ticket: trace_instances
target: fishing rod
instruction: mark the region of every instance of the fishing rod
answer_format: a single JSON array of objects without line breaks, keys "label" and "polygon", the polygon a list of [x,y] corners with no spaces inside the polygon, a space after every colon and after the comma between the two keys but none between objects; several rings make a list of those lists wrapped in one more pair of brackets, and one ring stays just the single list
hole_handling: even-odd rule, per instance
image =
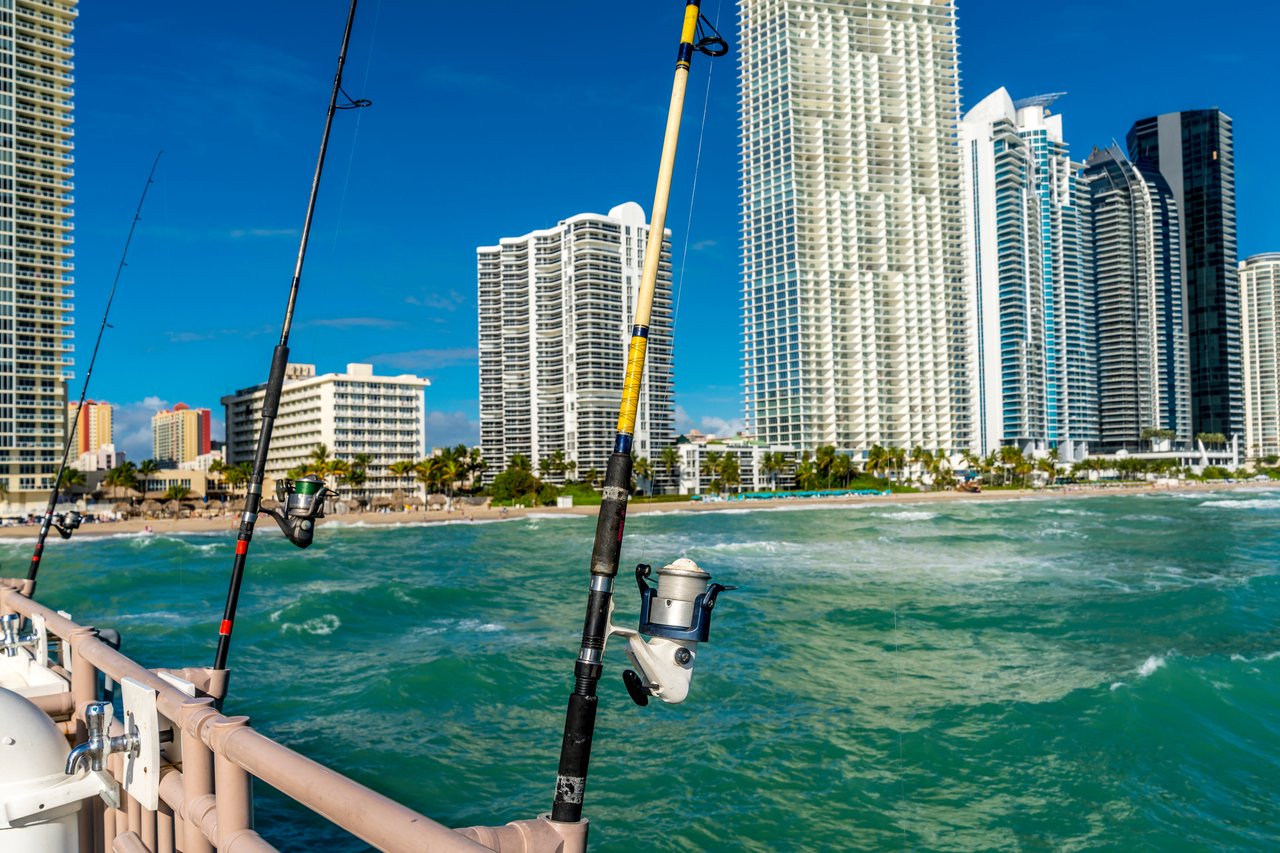
[{"label": "fishing rod", "polygon": [[[280,508],[261,510],[261,503],[266,464],[274,422],[278,412],[289,352],[288,342],[334,115],[338,110],[363,108],[372,105],[368,99],[353,100],[343,91],[342,78],[358,0],[351,0],[343,36],[317,160],[279,342],[274,349],[261,412],[262,420],[244,510],[239,527],[229,588],[219,632],[213,670],[225,671],[234,619],[248,551],[258,514],[262,510],[272,517],[288,540],[302,549],[312,544],[315,519],[323,516],[324,499],[331,494],[320,477],[309,475],[296,481],[281,480],[276,486]],[[339,94],[347,98],[347,103],[338,104]]]},{"label": "fishing rod", "polygon": [[57,530],[62,539],[68,539],[81,524],[81,514],[74,509],[68,512],[61,521],[54,521],[54,513],[68,463],[70,450],[85,402],[94,366],[108,321],[109,314],[117,288],[126,264],[127,256],[145,200],[163,151],[159,151],[156,156],[143,189],[125,242],[106,304],[74,417],[74,426],[68,429],[62,458],[39,530],[23,593],[30,597],[34,592],[45,542],[51,527]]},{"label": "fishing rod", "polygon": [[[627,654],[637,671],[625,671],[624,682],[632,699],[643,706],[651,695],[669,702],[681,702],[687,693],[696,645],[709,637],[711,611],[719,593],[733,587],[707,583],[711,577],[690,560],[682,559],[659,570],[658,590],[645,584],[651,567],[638,565],[635,576],[641,593],[640,631],[617,628],[611,622],[614,580],[618,571],[633,466],[632,449],[650,326],[650,319],[663,245],[666,217],[687,82],[694,51],[714,58],[728,53],[728,45],[700,11],[701,0],[686,0],[682,30],[639,292],[637,296],[615,439],[607,465],[590,567],[591,576],[581,648],[574,667],[575,687],[569,695],[551,821],[580,822],[598,700],[596,688],[601,675],[604,646],[611,633],[627,639]],[[653,636],[647,644],[639,634]]]}]

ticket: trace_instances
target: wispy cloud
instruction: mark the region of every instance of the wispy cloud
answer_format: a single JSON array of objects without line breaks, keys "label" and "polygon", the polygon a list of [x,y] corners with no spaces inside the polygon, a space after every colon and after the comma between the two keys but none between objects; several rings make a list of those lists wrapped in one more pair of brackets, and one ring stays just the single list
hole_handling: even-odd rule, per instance
[{"label": "wispy cloud", "polygon": [[691,244],[690,249],[692,251],[699,252],[704,251],[718,247],[719,243],[713,239],[704,239]]},{"label": "wispy cloud", "polygon": [[300,234],[298,228],[238,228],[230,231],[229,235],[232,239],[255,238],[296,237]]},{"label": "wispy cloud", "polygon": [[232,337],[239,338],[249,338],[271,333],[277,331],[277,327],[267,324],[246,329],[242,328],[230,328],[174,331],[170,330],[162,332],[169,343],[180,344],[194,343]]},{"label": "wispy cloud", "polygon": [[304,323],[304,326],[340,329],[359,328],[390,329],[405,325],[403,321],[394,320],[385,318],[363,317],[342,317],[334,318],[310,320]]},{"label": "wispy cloud", "polygon": [[369,356],[362,361],[404,370],[428,370],[459,365],[474,364],[478,357],[478,348],[459,348],[421,349],[401,352],[383,353]]},{"label": "wispy cloud", "polygon": [[434,292],[424,292],[420,294],[407,296],[404,301],[408,304],[438,310],[453,312],[467,303],[467,299],[462,294],[455,290],[451,290],[446,294]]},{"label": "wispy cloud", "polygon": [[112,414],[114,442],[118,450],[123,450],[128,458],[136,462],[152,456],[151,418],[161,410],[170,407],[170,402],[156,396],[148,396],[142,400],[124,404],[113,404]]}]

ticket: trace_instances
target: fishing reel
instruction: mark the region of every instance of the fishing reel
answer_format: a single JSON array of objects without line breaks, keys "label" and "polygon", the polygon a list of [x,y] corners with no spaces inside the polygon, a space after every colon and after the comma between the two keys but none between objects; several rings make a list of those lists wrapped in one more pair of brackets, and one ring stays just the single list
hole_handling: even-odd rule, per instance
[{"label": "fishing reel", "polygon": [[313,542],[315,519],[324,517],[324,502],[326,498],[338,494],[326,487],[324,481],[316,475],[308,475],[296,480],[277,480],[276,495],[280,507],[260,510],[273,518],[283,533],[292,543],[301,548],[306,548]]},{"label": "fishing reel", "polygon": [[74,531],[80,527],[82,522],[82,514],[76,510],[71,510],[66,513],[55,516],[51,524],[58,532],[61,538],[65,539],[69,539]]},{"label": "fishing reel", "polygon": [[626,653],[635,669],[624,670],[623,679],[630,696],[638,705],[646,706],[651,695],[669,704],[681,703],[687,697],[699,643],[709,641],[712,613],[719,594],[737,587],[708,582],[711,576],[690,559],[682,558],[658,570],[658,585],[655,590],[645,580],[652,574],[650,565],[641,564],[636,566],[636,579],[641,595],[639,631],[609,625],[609,635],[615,634],[627,640]]}]

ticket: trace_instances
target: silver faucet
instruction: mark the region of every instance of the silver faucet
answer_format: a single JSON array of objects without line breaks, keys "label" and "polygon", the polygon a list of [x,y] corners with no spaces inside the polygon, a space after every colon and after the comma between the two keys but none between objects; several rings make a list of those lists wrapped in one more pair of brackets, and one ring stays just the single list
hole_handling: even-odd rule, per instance
[{"label": "silver faucet", "polygon": [[73,748],[68,757],[65,769],[66,775],[74,775],[82,763],[86,764],[89,771],[102,771],[105,767],[106,758],[113,753],[123,753],[136,755],[140,748],[140,740],[136,727],[131,727],[127,734],[112,737],[107,734],[111,713],[111,707],[108,703],[94,702],[85,706],[85,719],[88,732],[87,740]]},{"label": "silver faucet", "polygon": [[16,614],[4,614],[0,619],[0,642],[7,657],[13,657],[17,655],[19,647],[30,644],[35,637],[19,635],[21,617]]}]

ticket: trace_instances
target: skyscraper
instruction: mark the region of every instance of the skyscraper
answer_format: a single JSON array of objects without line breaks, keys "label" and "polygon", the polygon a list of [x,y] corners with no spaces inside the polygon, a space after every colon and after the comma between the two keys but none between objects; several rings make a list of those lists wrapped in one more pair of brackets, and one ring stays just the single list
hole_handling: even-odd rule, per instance
[{"label": "skyscraper", "polygon": [[0,4],[0,134],[0,485],[9,490],[9,501],[33,501],[50,488],[66,437],[66,383],[71,378],[68,339],[72,338],[70,309],[72,241],[71,226],[73,91],[72,50],[76,0],[11,0]]},{"label": "skyscraper", "polygon": [[827,443],[858,451],[874,444],[954,449],[969,445],[959,166],[955,136],[959,113],[956,19],[953,0],[841,0],[816,4],[810,0],[744,0],[740,4],[740,77],[743,273],[743,361],[745,413],[749,428],[766,442],[810,447]]},{"label": "skyscraper", "polygon": [[163,410],[152,417],[153,457],[156,462],[169,465],[191,461],[211,450],[211,411],[205,408],[192,409],[184,403],[177,403],[172,410]]},{"label": "skyscraper", "polygon": [[969,315],[969,380],[973,450],[984,455],[1007,443],[1026,449],[1061,448],[1063,460],[1081,458],[1097,435],[1097,410],[1093,288],[1088,240],[1088,196],[1064,141],[1061,115],[1048,114],[1056,94],[1014,102],[1002,87],[969,111],[960,125],[961,183],[966,231],[965,276]]},{"label": "skyscraper", "polygon": [[1180,242],[1177,206],[1171,190],[1158,172],[1142,172],[1129,161],[1117,146],[1092,154],[1083,175],[1090,192],[1093,263],[1097,294],[1097,346],[1101,445],[1109,449],[1138,445],[1148,430],[1167,430],[1183,441],[1192,438],[1188,354],[1180,260]]},{"label": "skyscraper", "polygon": [[1245,418],[1245,452],[1247,456],[1257,458],[1280,454],[1280,253],[1267,253],[1250,257],[1240,263],[1243,390]]},{"label": "skyscraper", "polygon": [[[477,249],[479,318],[480,431],[488,481],[505,468],[516,453],[526,456],[534,466],[560,452],[580,476],[591,469],[604,472],[615,432],[623,382],[623,368],[649,231],[643,208],[631,201],[611,209],[607,216],[581,213],[550,228]],[[670,246],[665,239],[655,292],[646,368],[640,394],[634,449],[636,456],[652,458],[674,439],[673,363]]]},{"label": "skyscraper", "polygon": [[86,453],[96,453],[102,446],[113,443],[113,429],[112,406],[108,403],[95,401],[86,399],[79,412],[79,419],[75,420],[77,412],[77,402],[67,403],[67,415],[70,420],[73,437],[70,458],[75,459],[78,455]]},{"label": "skyscraper", "polygon": [[1169,185],[1176,200],[1182,229],[1181,262],[1190,345],[1192,424],[1194,433],[1219,433],[1229,438],[1243,433],[1243,398],[1241,381],[1240,298],[1237,262],[1233,119],[1215,108],[1166,114],[1137,121],[1126,136],[1130,155],[1139,169],[1157,169]]}]

